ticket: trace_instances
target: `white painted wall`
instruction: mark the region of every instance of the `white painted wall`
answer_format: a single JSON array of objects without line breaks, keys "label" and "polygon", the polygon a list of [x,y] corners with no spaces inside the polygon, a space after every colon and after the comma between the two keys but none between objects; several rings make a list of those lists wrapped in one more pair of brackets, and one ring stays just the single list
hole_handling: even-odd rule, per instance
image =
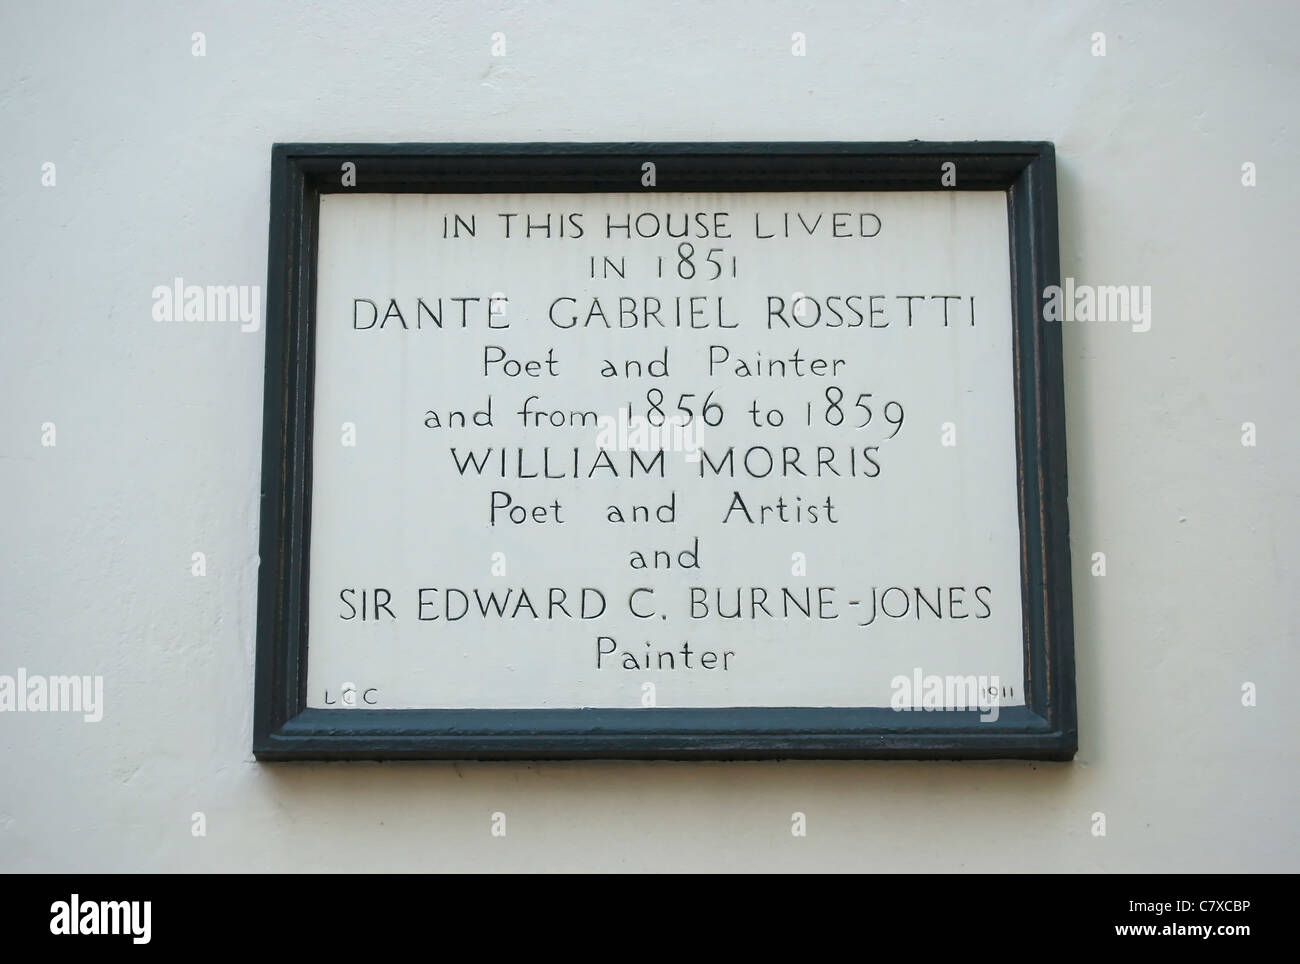
[{"label": "white painted wall", "polygon": [[[71,714],[0,713],[0,870],[356,869],[1299,870],[1297,704],[1285,681],[1297,678],[1297,327],[1291,289],[1299,257],[1297,5],[1289,3],[869,3],[271,4],[251,3],[4,3],[0,16],[4,332],[0,350],[0,672],[104,674],[105,719],[92,725]],[[151,289],[178,276],[197,284],[265,284],[269,145],[279,141],[895,139],[1052,139],[1060,166],[1062,272],[1084,282],[1152,285],[1153,328],[1075,324],[1065,332],[1081,748],[1075,763],[655,763],[258,765],[250,755],[263,334],[151,321]],[[507,838],[488,834],[492,811],[508,814]],[[791,812],[807,813],[808,837],[791,837]],[[490,34],[505,32],[508,56],[490,57]],[[207,553],[207,577],[189,575],[194,551]],[[1106,577],[1088,575],[1094,551],[1107,554]],[[1240,705],[1244,682],[1258,684],[1258,707]],[[790,55],[792,32],[807,34],[807,57]],[[1243,162],[1258,165],[1258,187],[1241,186]],[[1244,421],[1257,423],[1258,446],[1240,444]],[[191,836],[193,812],[206,813],[207,837]],[[1106,32],[1106,57],[1091,56],[1093,32]],[[1091,835],[1093,812],[1106,813],[1107,837]],[[206,57],[191,56],[193,32],[206,34]],[[40,445],[44,422],[56,424],[57,446]],[[45,161],[56,163],[56,186],[40,185]]]}]

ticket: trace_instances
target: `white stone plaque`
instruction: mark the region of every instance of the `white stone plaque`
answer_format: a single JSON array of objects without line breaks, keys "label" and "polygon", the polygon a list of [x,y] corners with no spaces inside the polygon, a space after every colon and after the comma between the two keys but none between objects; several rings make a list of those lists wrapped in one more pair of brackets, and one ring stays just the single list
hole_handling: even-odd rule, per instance
[{"label": "white stone plaque", "polygon": [[320,197],[315,302],[306,705],[310,708],[647,708],[975,706],[953,679],[978,681],[980,705],[1024,706],[1025,647],[1018,503],[1011,268],[1006,190],[941,191],[935,191],[549,194],[327,193]]}]

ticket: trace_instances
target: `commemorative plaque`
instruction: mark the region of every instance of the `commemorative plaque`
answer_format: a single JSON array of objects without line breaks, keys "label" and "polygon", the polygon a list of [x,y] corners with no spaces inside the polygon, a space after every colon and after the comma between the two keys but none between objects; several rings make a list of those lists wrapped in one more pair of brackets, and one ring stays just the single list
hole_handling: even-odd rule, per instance
[{"label": "commemorative plaque", "polygon": [[259,759],[667,757],[1072,757],[1076,746],[1060,331],[1043,317],[1043,290],[1058,282],[1054,159],[1047,143],[745,144],[276,145],[272,176],[255,751]]}]

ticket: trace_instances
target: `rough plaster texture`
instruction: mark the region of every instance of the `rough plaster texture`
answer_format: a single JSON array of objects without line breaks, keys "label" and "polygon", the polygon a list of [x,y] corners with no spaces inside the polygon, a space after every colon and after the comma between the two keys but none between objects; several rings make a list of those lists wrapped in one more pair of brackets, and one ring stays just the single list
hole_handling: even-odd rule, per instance
[{"label": "rough plaster texture", "polygon": [[[1298,870],[1296,703],[1287,681],[1297,679],[1297,325],[1293,316],[1300,193],[1296,183],[1299,7],[1291,3],[927,3],[707,4],[10,3],[0,10],[4,336],[0,357],[0,672],[103,673],[107,711],[98,725],[69,714],[0,715],[0,868],[18,870],[1058,870]],[[1062,272],[1083,282],[1152,285],[1152,330],[1075,323],[1065,333],[1081,749],[1075,763],[653,763],[257,765],[249,754],[264,337],[232,326],[154,323],[149,292],[177,276],[198,284],[265,284],[269,146],[275,141],[1052,139],[1058,147]],[[488,834],[492,811],[508,814],[507,838]],[[791,837],[791,812],[808,814],[808,837]],[[190,576],[192,552],[207,553],[207,577]],[[490,35],[505,32],[508,56],[490,57]],[[1258,707],[1240,705],[1245,681],[1258,684]],[[1243,162],[1258,165],[1258,187],[1241,186]],[[807,34],[807,57],[791,56],[792,32]],[[1258,446],[1242,447],[1244,421],[1257,423]],[[1107,576],[1088,574],[1096,551],[1107,553]],[[190,835],[193,812],[207,815],[207,837]],[[1107,34],[1107,56],[1090,55],[1093,32]],[[40,445],[42,423],[56,423],[57,446]],[[1107,837],[1091,835],[1093,812],[1106,813]],[[56,187],[39,183],[45,161],[57,164]],[[191,56],[193,32],[206,34],[206,57]]]}]

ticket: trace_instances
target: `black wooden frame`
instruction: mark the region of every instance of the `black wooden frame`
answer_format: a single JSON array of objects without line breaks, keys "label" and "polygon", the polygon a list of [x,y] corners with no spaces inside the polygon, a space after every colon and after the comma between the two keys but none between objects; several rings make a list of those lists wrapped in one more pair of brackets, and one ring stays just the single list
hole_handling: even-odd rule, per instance
[{"label": "black wooden frame", "polygon": [[[438,758],[988,758],[1071,759],[1077,748],[1061,330],[1042,319],[1043,289],[1060,283],[1054,146],[1044,142],[743,143],[277,144],[272,149],[258,616],[253,750],[258,760]],[[307,708],[307,601],[311,500],[315,272],[319,194],[330,192],[405,192],[418,193],[893,190],[939,190],[942,164],[956,163],[956,190],[1006,190],[1009,215],[1026,706],[1001,708],[997,722],[979,722],[977,711],[900,712],[886,708],[420,709]],[[657,187],[641,187],[641,164],[656,164]],[[341,185],[343,163],[356,164],[356,186]]]}]

